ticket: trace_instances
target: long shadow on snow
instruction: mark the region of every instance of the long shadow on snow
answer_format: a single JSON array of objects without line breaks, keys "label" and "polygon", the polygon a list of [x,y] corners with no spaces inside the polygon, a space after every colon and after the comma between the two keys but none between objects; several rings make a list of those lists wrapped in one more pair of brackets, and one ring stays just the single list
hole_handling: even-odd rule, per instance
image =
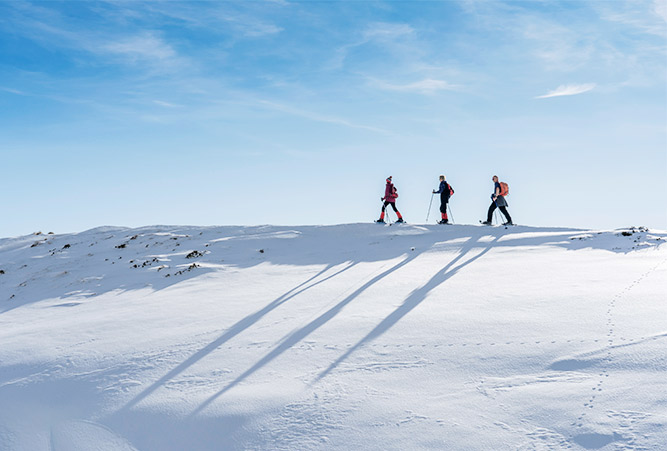
[{"label": "long shadow on snow", "polygon": [[167,382],[175,377],[234,337],[241,333],[259,321],[265,316],[272,311],[296,296],[340,274],[354,266],[354,262],[328,276],[318,281],[307,286],[306,285],[325,273],[332,268],[332,265],[327,266],[315,275],[285,293],[261,309],[245,317],[230,327],[226,332],[170,371],[136,396],[122,408],[119,410],[122,411],[130,409],[146,398]]},{"label": "long shadow on snow", "polygon": [[453,267],[454,264],[460,260],[472,250],[482,246],[478,246],[479,240],[484,234],[481,234],[475,237],[471,237],[468,241],[461,249],[460,253],[446,265],[423,286],[413,291],[406,299],[403,304],[383,320],[363,338],[356,344],[349,349],[325,370],[319,374],[313,383],[317,382],[325,377],[357,350],[383,334],[425,300],[429,293],[452,277],[460,270],[486,254],[501,237],[497,236],[478,254],[457,266]]},{"label": "long shadow on snow", "polygon": [[390,268],[375,276],[331,308],[305,326],[283,338],[278,346],[266,355],[250,368],[240,375],[232,382],[202,403],[190,416],[195,416],[202,411],[219,397],[231,389],[279,356],[290,349],[336,316],[345,306],[349,304],[363,292],[385,277],[401,268],[416,258],[417,254],[412,254]]}]

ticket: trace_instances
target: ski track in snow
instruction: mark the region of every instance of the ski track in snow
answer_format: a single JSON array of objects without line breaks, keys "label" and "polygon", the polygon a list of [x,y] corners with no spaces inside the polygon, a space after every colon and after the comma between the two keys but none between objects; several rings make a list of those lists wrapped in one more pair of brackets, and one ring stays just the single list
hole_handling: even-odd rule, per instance
[{"label": "ski track in snow", "polygon": [[[667,437],[667,403],[658,384],[654,390],[627,390],[635,380],[656,384],[666,361],[667,316],[654,299],[667,288],[664,277],[666,233],[639,229],[591,231],[556,228],[398,225],[390,227],[354,224],[328,227],[147,227],[136,229],[105,227],[70,235],[37,235],[0,240],[0,449],[32,450],[231,449],[284,450],[357,449],[574,449],[631,450],[654,449]],[[634,305],[639,301],[654,312],[641,316]]]}]

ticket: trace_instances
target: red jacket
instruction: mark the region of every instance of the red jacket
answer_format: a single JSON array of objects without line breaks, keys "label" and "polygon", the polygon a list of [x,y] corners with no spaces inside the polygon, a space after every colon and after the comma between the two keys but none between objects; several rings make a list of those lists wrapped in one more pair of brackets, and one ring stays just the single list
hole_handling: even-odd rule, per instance
[{"label": "red jacket", "polygon": [[395,201],[398,196],[396,189],[393,184],[394,183],[388,182],[387,182],[385,190],[385,195],[384,200],[388,202],[395,202]]}]

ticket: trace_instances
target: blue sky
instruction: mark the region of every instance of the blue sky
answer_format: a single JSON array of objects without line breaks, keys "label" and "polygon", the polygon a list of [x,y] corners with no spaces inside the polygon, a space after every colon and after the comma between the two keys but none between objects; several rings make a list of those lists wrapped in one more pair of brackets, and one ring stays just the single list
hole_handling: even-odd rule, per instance
[{"label": "blue sky", "polygon": [[439,175],[444,173],[457,192],[451,204],[456,222],[476,223],[487,211],[494,173],[510,184],[509,211],[520,224],[611,228],[638,225],[667,229],[667,3],[659,1],[517,1],[453,1],[79,2],[0,2],[0,151],[3,156],[1,237],[38,231],[77,231],[101,225],[207,224],[326,224],[376,220],[386,177],[392,175],[401,195],[397,204],[408,222],[423,222]]}]

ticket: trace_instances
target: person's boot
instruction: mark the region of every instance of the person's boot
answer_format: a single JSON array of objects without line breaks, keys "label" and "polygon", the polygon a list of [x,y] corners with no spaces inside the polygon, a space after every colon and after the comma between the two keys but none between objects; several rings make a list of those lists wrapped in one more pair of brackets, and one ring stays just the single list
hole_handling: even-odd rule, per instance
[{"label": "person's boot", "polygon": [[481,223],[481,224],[486,225],[492,225],[492,222],[490,221],[484,221],[482,222]]}]

